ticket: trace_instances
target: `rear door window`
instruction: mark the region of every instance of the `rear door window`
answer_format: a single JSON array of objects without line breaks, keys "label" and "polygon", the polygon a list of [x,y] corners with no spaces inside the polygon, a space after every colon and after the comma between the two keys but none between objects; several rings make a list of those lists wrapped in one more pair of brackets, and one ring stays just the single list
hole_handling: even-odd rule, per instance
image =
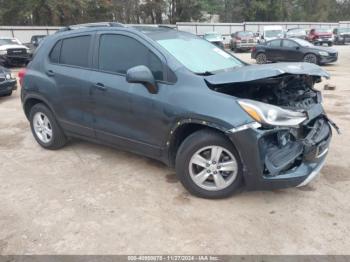
[{"label": "rear door window", "polygon": [[91,36],[80,36],[76,37],[63,39],[61,49],[59,63],[62,64],[83,67],[89,67],[89,53],[91,38]]},{"label": "rear door window", "polygon": [[151,51],[144,45],[135,39],[131,37],[123,35],[111,34],[106,34],[101,36],[100,40],[99,55],[99,69],[103,71],[111,72],[115,73],[126,74],[127,70],[133,67],[141,65],[147,66],[152,72],[156,80],[163,80],[163,65],[160,59]]},{"label": "rear door window", "polygon": [[272,40],[274,41],[270,41],[268,44],[268,46],[273,47],[280,47],[281,43],[281,40]]},{"label": "rear door window", "polygon": [[283,47],[286,48],[294,48],[294,49],[298,47],[299,45],[293,41],[289,40],[283,40]]}]

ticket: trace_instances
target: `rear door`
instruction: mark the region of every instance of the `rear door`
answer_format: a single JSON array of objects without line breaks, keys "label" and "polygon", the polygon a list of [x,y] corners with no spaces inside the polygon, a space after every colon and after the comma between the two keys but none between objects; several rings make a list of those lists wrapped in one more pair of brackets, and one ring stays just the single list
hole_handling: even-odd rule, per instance
[{"label": "rear door", "polygon": [[267,46],[266,51],[267,59],[271,61],[280,61],[281,57],[282,59],[281,51],[282,49],[281,44],[281,40],[279,39],[275,40],[274,40],[267,42]]},{"label": "rear door", "polygon": [[70,36],[69,38],[65,38],[58,41],[53,48],[49,56],[49,62],[46,66],[46,74],[55,84],[57,90],[50,90],[50,93],[55,92],[53,100],[60,104],[55,106],[59,120],[64,129],[76,134],[86,136],[94,136],[92,125],[93,116],[91,109],[89,90],[91,86],[87,80],[91,69],[92,57],[91,53],[92,49],[92,42],[93,34],[87,34]]},{"label": "rear door", "polygon": [[292,40],[284,39],[282,42],[282,53],[284,60],[282,61],[302,61],[303,57],[303,55],[301,51],[300,50],[300,45],[294,41]]}]

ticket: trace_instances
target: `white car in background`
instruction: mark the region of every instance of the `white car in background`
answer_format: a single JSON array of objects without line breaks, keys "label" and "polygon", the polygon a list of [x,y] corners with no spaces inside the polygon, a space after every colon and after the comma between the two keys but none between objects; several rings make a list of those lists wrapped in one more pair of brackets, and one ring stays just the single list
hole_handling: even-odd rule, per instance
[{"label": "white car in background", "polygon": [[261,35],[260,42],[264,42],[279,38],[283,38],[285,33],[283,27],[281,26],[276,25],[274,26],[265,26],[263,27],[263,31]]},{"label": "white car in background", "polygon": [[29,48],[23,45],[18,39],[9,37],[0,37],[0,65],[7,66],[21,66],[25,65],[30,61],[31,55]]}]

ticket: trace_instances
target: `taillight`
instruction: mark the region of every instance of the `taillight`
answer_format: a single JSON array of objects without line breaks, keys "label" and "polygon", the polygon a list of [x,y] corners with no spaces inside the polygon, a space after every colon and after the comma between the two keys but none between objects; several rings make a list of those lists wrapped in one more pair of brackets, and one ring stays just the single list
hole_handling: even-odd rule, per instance
[{"label": "taillight", "polygon": [[27,70],[28,69],[21,69],[18,73],[19,82],[22,87],[23,84],[23,80],[26,74]]},{"label": "taillight", "polygon": [[252,47],[251,51],[254,52],[256,51],[256,47],[254,47],[256,46]]}]

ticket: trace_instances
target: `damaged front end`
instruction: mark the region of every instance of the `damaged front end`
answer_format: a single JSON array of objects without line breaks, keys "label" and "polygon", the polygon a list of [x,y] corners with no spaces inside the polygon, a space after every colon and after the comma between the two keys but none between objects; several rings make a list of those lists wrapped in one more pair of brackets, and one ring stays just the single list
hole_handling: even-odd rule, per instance
[{"label": "damaged front end", "polygon": [[[329,120],[322,106],[322,97],[320,92],[314,89],[314,84],[320,82],[322,77],[330,77],[327,73],[317,66],[301,64],[284,64],[267,65],[262,68],[263,72],[259,75],[260,66],[251,66],[247,69],[240,69],[240,81],[217,82],[209,77],[206,80],[210,89],[235,97],[243,110],[252,118],[253,122],[244,124],[243,127],[238,127],[228,131],[230,138],[236,146],[242,158],[245,174],[245,180],[248,188],[257,189],[273,189],[303,185],[310,181],[318,172],[324,163],[332,135],[331,126],[339,130],[334,123]],[[253,68],[256,73],[255,79],[251,72]]]}]

